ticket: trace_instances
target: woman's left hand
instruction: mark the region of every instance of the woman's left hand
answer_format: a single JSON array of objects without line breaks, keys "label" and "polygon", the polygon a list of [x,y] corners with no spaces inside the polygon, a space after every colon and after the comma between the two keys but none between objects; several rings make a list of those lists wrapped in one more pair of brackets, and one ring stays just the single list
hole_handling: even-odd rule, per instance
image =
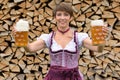
[{"label": "woman's left hand", "polygon": [[106,40],[110,35],[109,33],[111,32],[110,28],[112,27],[108,27],[108,23],[107,25],[106,23],[102,29],[103,31],[103,35]]}]

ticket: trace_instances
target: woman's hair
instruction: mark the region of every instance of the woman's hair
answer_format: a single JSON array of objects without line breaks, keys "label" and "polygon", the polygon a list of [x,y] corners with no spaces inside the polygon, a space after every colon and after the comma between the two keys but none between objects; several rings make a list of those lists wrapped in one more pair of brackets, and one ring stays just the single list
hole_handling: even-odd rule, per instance
[{"label": "woman's hair", "polygon": [[65,11],[70,14],[71,18],[73,15],[73,10],[71,5],[69,4],[71,3],[61,2],[60,4],[56,5],[56,7],[53,11],[53,16],[55,17],[56,16],[56,12],[59,11]]}]

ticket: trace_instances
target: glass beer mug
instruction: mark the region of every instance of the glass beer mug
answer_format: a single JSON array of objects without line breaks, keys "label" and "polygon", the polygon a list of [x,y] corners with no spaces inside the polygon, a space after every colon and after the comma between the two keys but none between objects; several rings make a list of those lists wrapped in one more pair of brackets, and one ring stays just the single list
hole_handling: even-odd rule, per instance
[{"label": "glass beer mug", "polygon": [[19,47],[22,47],[27,46],[28,42],[28,37],[29,25],[27,21],[20,19],[16,24],[15,28],[16,30],[15,41],[15,45]]},{"label": "glass beer mug", "polygon": [[103,20],[94,20],[92,21],[91,22],[91,30],[92,44],[95,46],[101,46],[105,45],[105,37],[104,37],[102,28],[104,25],[104,24]]}]

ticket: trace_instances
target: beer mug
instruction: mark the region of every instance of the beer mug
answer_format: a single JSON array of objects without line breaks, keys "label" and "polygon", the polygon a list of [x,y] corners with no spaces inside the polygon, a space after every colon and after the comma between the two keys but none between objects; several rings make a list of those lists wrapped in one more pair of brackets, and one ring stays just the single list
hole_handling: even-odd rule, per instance
[{"label": "beer mug", "polygon": [[15,41],[15,45],[19,47],[22,47],[27,46],[28,42],[28,37],[29,25],[27,21],[20,19],[16,24],[15,28],[16,30]]},{"label": "beer mug", "polygon": [[104,24],[103,20],[94,20],[92,21],[91,22],[91,30],[92,44],[95,46],[101,46],[105,45],[105,41],[106,41],[104,36],[103,33],[102,26],[103,28]]}]

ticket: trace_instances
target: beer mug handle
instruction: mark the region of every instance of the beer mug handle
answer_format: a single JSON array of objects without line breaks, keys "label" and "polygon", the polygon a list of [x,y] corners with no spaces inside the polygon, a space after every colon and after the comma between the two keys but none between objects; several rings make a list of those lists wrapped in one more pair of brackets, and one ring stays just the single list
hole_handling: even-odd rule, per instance
[{"label": "beer mug handle", "polygon": [[112,27],[113,26],[109,26],[107,27],[108,29],[108,34],[106,38],[106,40],[109,40],[111,35]]}]

